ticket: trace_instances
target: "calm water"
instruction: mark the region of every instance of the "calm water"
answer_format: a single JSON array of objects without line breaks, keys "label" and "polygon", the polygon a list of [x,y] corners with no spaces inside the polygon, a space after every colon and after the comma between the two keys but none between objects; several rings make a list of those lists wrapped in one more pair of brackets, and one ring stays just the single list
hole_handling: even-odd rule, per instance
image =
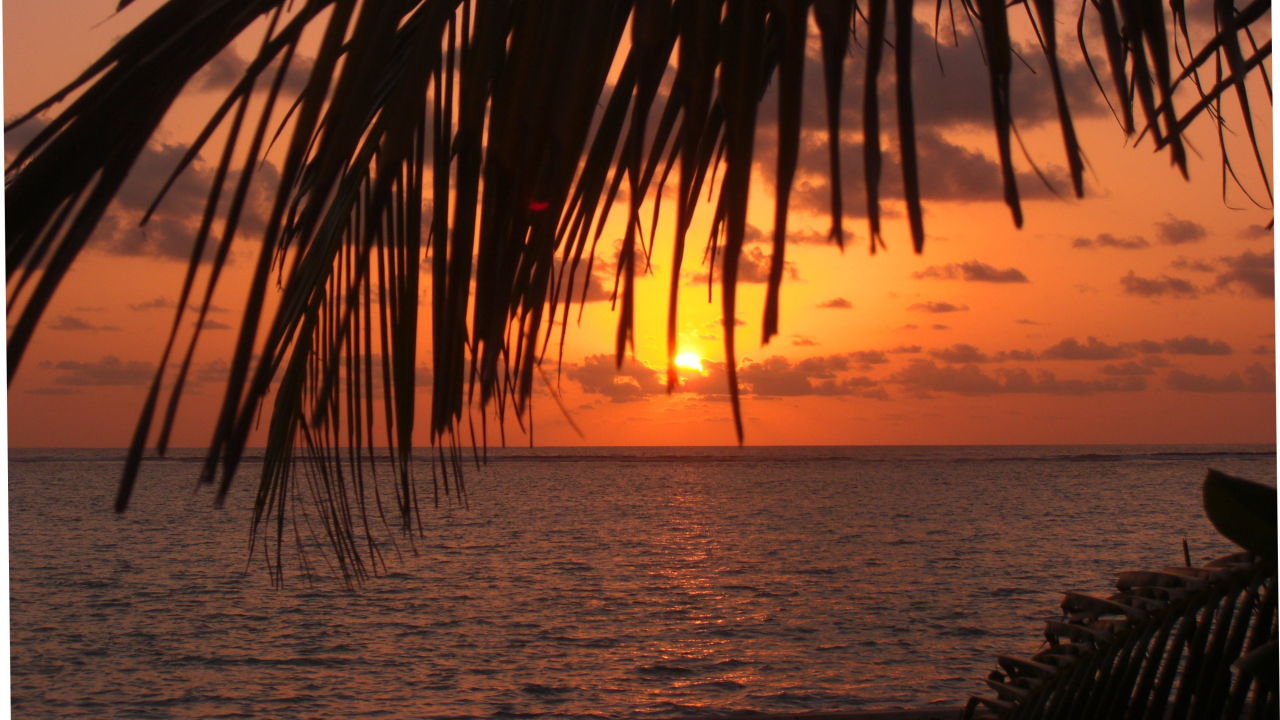
[{"label": "calm water", "polygon": [[656,448],[511,451],[469,478],[470,506],[424,510],[425,537],[401,545],[391,573],[350,592],[330,578],[310,584],[296,575],[274,590],[259,560],[247,558],[247,510],[256,466],[250,465],[228,509],[212,510],[208,492],[192,492],[197,463],[181,459],[150,462],[131,512],[119,517],[109,511],[121,453],[110,451],[12,451],[9,469],[13,711],[16,718],[280,718],[696,717],[746,711],[797,712],[958,705],[978,691],[996,653],[1033,653],[1043,619],[1055,613],[1061,589],[1105,592],[1119,570],[1180,564],[1185,536],[1197,561],[1230,551],[1201,515],[1198,487],[1208,466],[1275,484],[1274,447],[1105,447],[992,448]]}]

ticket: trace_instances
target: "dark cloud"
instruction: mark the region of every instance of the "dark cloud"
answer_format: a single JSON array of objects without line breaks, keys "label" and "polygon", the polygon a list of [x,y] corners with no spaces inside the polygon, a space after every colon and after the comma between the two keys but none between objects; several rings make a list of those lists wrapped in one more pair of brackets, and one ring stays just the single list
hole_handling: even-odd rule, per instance
[{"label": "dark cloud", "polygon": [[1119,364],[1106,364],[1099,369],[1099,372],[1104,375],[1117,376],[1142,376],[1154,374],[1154,371],[1147,365],[1131,361]]},{"label": "dark cloud", "polygon": [[794,335],[791,338],[791,344],[798,347],[815,346],[820,344],[808,336]]},{"label": "dark cloud", "polygon": [[1190,392],[1213,393],[1246,392],[1275,392],[1275,380],[1273,372],[1262,364],[1254,363],[1245,369],[1243,377],[1238,372],[1231,372],[1224,376],[1217,377],[1199,374],[1193,374],[1177,370],[1170,370],[1166,377],[1166,385],[1171,389]]},{"label": "dark cloud", "polygon": [[555,266],[555,282],[559,284],[570,284],[568,288],[560,287],[556,294],[564,301],[566,289],[571,302],[583,301],[588,302],[610,301],[613,296],[613,288],[615,284],[616,265],[597,257],[591,264],[590,274],[587,270],[587,263],[585,259],[581,260],[575,268],[571,261],[566,269],[563,260],[557,259]]},{"label": "dark cloud", "polygon": [[1243,229],[1240,233],[1240,236],[1247,239],[1274,239],[1274,232],[1273,228],[1266,225],[1258,224],[1252,224]]},{"label": "dark cloud", "polygon": [[226,330],[231,329],[231,326],[211,318],[206,318],[202,325],[203,329],[208,330]]},{"label": "dark cloud", "polygon": [[847,355],[850,361],[856,365],[863,367],[888,363],[889,359],[885,351],[873,350],[867,351],[855,351]]},{"label": "dark cloud", "polygon": [[[919,128],[950,128],[958,124],[989,132],[991,120],[987,69],[979,38],[962,21],[955,29],[954,43],[950,26],[942,29],[942,40],[935,45],[933,26],[914,21],[912,29],[913,43],[918,50],[912,56],[912,69],[915,118]],[[1011,68],[1014,121],[1023,129],[1058,120],[1052,86],[1044,81],[1048,71],[1042,52],[1032,43],[1016,46],[1024,61]],[[1106,112],[1085,63],[1063,56],[1060,64],[1073,115],[1082,117]],[[810,59],[805,69],[801,116],[805,129],[824,130],[826,115],[823,79],[817,45],[810,45]],[[850,70],[845,73],[841,122],[845,128],[861,128],[864,73]],[[882,130],[894,128],[893,71],[887,62],[881,74]],[[777,88],[771,87],[764,97],[759,115],[763,124],[771,129],[777,118]],[[865,44],[858,42],[850,45],[850,56],[865,54]],[[847,61],[848,67],[863,68],[861,57]]]},{"label": "dark cloud", "polygon": [[1054,345],[1044,350],[1041,355],[1045,358],[1063,360],[1110,360],[1131,357],[1132,351],[1125,347],[1108,345],[1094,337],[1090,336],[1083,345],[1074,338],[1066,338]]},{"label": "dark cloud", "polygon": [[[249,63],[238,55],[233,48],[228,48],[216,56],[202,68],[192,80],[193,89],[207,91],[226,91],[232,89],[243,77]],[[294,54],[281,88],[288,94],[293,95],[300,93],[304,88],[313,66],[311,59]],[[273,63],[259,76],[256,87],[260,90],[266,89],[274,80],[278,63]]]},{"label": "dark cloud", "polygon": [[882,399],[887,397],[885,391],[874,381],[864,377],[840,378],[836,374],[850,370],[850,357],[842,355],[808,357],[793,364],[785,358],[778,356],[771,357],[761,362],[747,362],[738,370],[738,378],[744,390],[754,395],[767,397],[826,396],[852,395]]},{"label": "dark cloud", "polygon": [[1264,345],[1258,345],[1253,348],[1252,353],[1256,355],[1268,355],[1272,353],[1272,348],[1268,346]]},{"label": "dark cloud", "polygon": [[1157,278],[1149,278],[1138,276],[1131,270],[1128,275],[1119,279],[1125,293],[1141,297],[1152,298],[1165,296],[1190,299],[1198,296],[1198,292],[1194,285],[1185,279],[1167,275],[1163,275]]},{"label": "dark cloud", "polygon": [[149,362],[131,361],[123,361],[119,358],[111,355],[107,355],[95,362],[61,361],[47,361],[40,363],[40,367],[61,373],[52,380],[56,385],[83,386],[112,386],[143,385],[150,382],[155,372],[155,366]]},{"label": "dark cloud", "polygon": [[1163,349],[1171,354],[1194,355],[1229,355],[1233,352],[1231,347],[1223,341],[1188,335],[1183,337],[1165,340],[1162,345]]},{"label": "dark cloud", "polygon": [[89,322],[79,317],[70,315],[63,315],[58,317],[55,321],[48,325],[48,329],[62,331],[120,331],[119,327],[107,325],[101,325]]},{"label": "dark cloud", "polygon": [[[763,249],[758,246],[750,246],[745,248],[739,258],[737,272],[737,278],[739,283],[764,283],[768,281],[772,259],[772,255],[766,255]],[[793,263],[784,260],[783,269],[784,277],[793,280],[799,279],[798,273]],[[708,283],[709,277],[706,272],[692,274],[689,279],[688,284]],[[717,267],[713,270],[714,278],[718,281],[722,267],[723,253],[717,257]]]},{"label": "dark cloud", "polygon": [[938,266],[932,266],[924,270],[912,273],[912,278],[923,279],[927,278],[936,279],[958,279],[968,282],[1013,283],[1025,283],[1029,281],[1024,273],[1015,268],[999,269],[977,260],[972,260],[964,263],[955,263]]},{"label": "dark cloud", "polygon": [[1228,287],[1239,288],[1256,297],[1267,299],[1274,299],[1274,250],[1263,253],[1257,253],[1246,251],[1237,256],[1229,256],[1220,258],[1228,270],[1217,277],[1215,287],[1219,288]]},{"label": "dark cloud", "polygon": [[1044,323],[1030,319],[1022,318],[1014,321],[1018,324],[1034,326],[1043,326]]},{"label": "dark cloud", "polygon": [[1033,374],[1023,369],[997,369],[991,374],[984,373],[976,365],[940,366],[930,360],[917,359],[905,368],[889,376],[888,382],[900,384],[909,392],[918,395],[927,395],[933,392],[943,392],[975,396],[1016,393],[1066,395],[1086,395],[1101,392],[1126,392],[1146,389],[1145,381],[1139,377],[1108,377],[1096,380],[1058,379],[1053,373],[1042,371]]},{"label": "dark cloud", "polygon": [[1186,271],[1195,272],[1210,273],[1215,272],[1215,266],[1211,263],[1203,260],[1180,257],[1170,263],[1173,268]]},{"label": "dark cloud", "polygon": [[600,354],[586,357],[581,365],[567,366],[565,374],[571,379],[579,383],[585,392],[606,396],[613,402],[624,402],[641,400],[649,396],[666,392],[666,386],[661,374],[638,361],[630,358],[625,359],[620,369],[616,367],[615,356]]},{"label": "dark cloud", "polygon": [[[188,261],[216,170],[197,159],[185,168],[166,192],[162,201],[145,225],[139,225],[143,215],[188,150],[187,145],[159,143],[145,146],[96,231],[90,246],[111,253],[123,255],[146,255]],[[257,238],[265,229],[266,215],[279,175],[274,165],[267,161],[255,167],[254,180],[240,217],[236,232],[240,237]],[[221,226],[216,223],[201,260],[212,260],[220,237]],[[238,181],[239,173],[237,169],[228,173],[224,187],[233,188]],[[224,192],[219,206],[224,211],[229,204],[232,192]]]},{"label": "dark cloud", "polygon": [[[158,296],[150,300],[140,303],[127,305],[130,310],[139,311],[155,309],[163,309],[168,310],[175,309],[177,305],[175,300],[165,297]],[[226,308],[212,304],[208,308],[209,313],[222,313],[227,311]],[[200,312],[200,307],[195,304],[188,304],[188,310],[195,312]]]},{"label": "dark cloud", "polygon": [[837,297],[830,300],[817,304],[817,308],[834,309],[852,309],[852,303],[843,297]]},{"label": "dark cloud", "polygon": [[1139,236],[1133,236],[1125,238],[1118,238],[1109,233],[1101,233],[1093,238],[1077,237],[1072,242],[1072,247],[1079,249],[1112,248],[1126,250],[1137,250],[1149,247],[1150,243],[1145,239]]},{"label": "dark cloud", "polygon": [[1157,222],[1158,233],[1162,242],[1169,245],[1178,245],[1197,242],[1206,237],[1206,231],[1204,227],[1194,221],[1177,219],[1170,216],[1167,220]]},{"label": "dark cloud", "polygon": [[886,351],[892,354],[914,354],[922,352],[923,348],[918,345],[901,345]]},{"label": "dark cloud", "polygon": [[945,362],[954,364],[973,363],[983,363],[991,361],[991,357],[974,346],[969,344],[959,343],[943,349],[930,350],[929,355]]},{"label": "dark cloud", "polygon": [[930,313],[945,313],[965,311],[969,309],[967,305],[958,305],[947,302],[942,302],[928,301],[926,302],[913,304],[907,309]]},{"label": "dark cloud", "polygon": [[[931,170],[920,178],[920,191],[924,201],[1003,202],[1003,183],[997,162],[980,152],[954,144],[935,132],[924,130],[917,139],[918,163]],[[820,214],[830,213],[830,194],[828,150],[825,133],[813,133],[802,141],[798,170],[793,187],[792,205],[798,209]],[[857,142],[844,142],[841,146],[841,175],[844,189],[843,210],[847,217],[866,217],[866,200],[863,164],[864,145]],[[881,201],[901,200],[903,186],[898,154],[887,150],[882,156]],[[1019,190],[1024,200],[1055,196],[1034,173],[1017,173]],[[1066,183],[1062,170],[1050,168],[1044,172],[1051,181],[1060,186]],[[768,167],[774,160],[771,155],[776,149],[762,147],[761,160]]]},{"label": "dark cloud", "polygon": [[230,376],[230,365],[224,360],[219,359],[193,365],[190,380],[197,383],[214,383],[225,382]]}]

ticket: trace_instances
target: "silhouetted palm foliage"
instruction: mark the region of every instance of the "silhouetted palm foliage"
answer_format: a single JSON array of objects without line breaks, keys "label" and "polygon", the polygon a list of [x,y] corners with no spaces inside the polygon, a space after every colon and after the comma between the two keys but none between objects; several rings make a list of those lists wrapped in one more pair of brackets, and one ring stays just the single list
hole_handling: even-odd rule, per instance
[{"label": "silhouetted palm foliage", "polygon": [[1198,567],[1180,567],[1121,573],[1116,583],[1119,592],[1105,599],[1068,591],[1062,602],[1062,617],[1046,622],[1044,648],[1029,660],[999,655],[1000,670],[991,672],[986,681],[997,697],[971,697],[964,718],[996,718],[1198,718],[1275,718],[1280,706],[1277,683],[1276,489],[1210,470],[1204,484],[1205,512],[1218,530],[1245,550]]},{"label": "silhouetted palm foliage", "polygon": [[[282,538],[296,458],[311,458],[305,477],[344,573],[360,575],[379,562],[374,544],[357,549],[382,501],[366,470],[378,445],[390,446],[399,518],[408,528],[418,505],[410,467],[421,265],[429,264],[430,436],[440,456],[437,490],[461,492],[455,448],[483,443],[489,414],[526,421],[540,360],[564,345],[552,332],[585,284],[609,211],[625,213],[626,229],[617,263],[618,357],[633,342],[634,277],[649,257],[664,187],[676,195],[667,347],[673,354],[681,260],[699,197],[713,198],[709,253],[720,262],[725,346],[737,433],[741,437],[735,373],[735,295],[761,95],[771,82],[777,89],[776,211],[763,340],[777,333],[789,195],[801,142],[801,94],[810,22],[820,43],[830,161],[832,238],[844,243],[840,157],[842,85],[852,47],[864,48],[860,67],[865,194],[872,249],[880,242],[881,102],[894,104],[906,213],[916,251],[924,242],[911,73],[913,11],[931,11],[936,24],[971,22],[987,62],[991,108],[1006,201],[1017,225],[1022,217],[1013,159],[1011,12],[1025,12],[1045,55],[1074,191],[1082,194],[1083,159],[1060,72],[1054,1],[969,0],[926,8],[909,0],[742,0],[530,1],[174,0],[157,9],[66,88],[8,125],[9,129],[67,102],[14,158],[6,173],[8,306],[17,319],[8,339],[10,380],[51,297],[185,83],[239,37],[266,27],[259,49],[173,174],[175,178],[201,151],[219,157],[171,333],[134,436],[116,506],[125,508],[148,439],[165,449],[199,334],[179,338],[184,307],[200,296],[202,322],[253,184],[268,156],[280,169],[203,478],[224,498],[258,413],[269,403],[268,441],[254,527],[270,519]],[[1182,0],[1089,0],[1078,7],[1079,23],[1101,39],[1109,69],[1094,75],[1126,132],[1147,132],[1185,174],[1184,128],[1200,115],[1220,120],[1223,97],[1234,91],[1255,149],[1249,77],[1257,76],[1271,98],[1265,67],[1269,0],[1210,2],[1216,35],[1193,46]],[[279,280],[279,309],[264,318],[269,286]],[[283,91],[291,72],[306,78],[296,97]],[[208,281],[196,282],[205,255],[213,256]],[[222,149],[205,146],[222,135],[230,138]]]}]

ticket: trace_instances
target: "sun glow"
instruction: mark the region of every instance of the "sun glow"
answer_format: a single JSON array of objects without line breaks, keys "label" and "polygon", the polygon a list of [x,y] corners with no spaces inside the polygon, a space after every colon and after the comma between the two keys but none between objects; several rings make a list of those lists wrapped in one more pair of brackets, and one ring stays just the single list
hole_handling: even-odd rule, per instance
[{"label": "sun glow", "polygon": [[674,363],[677,367],[694,370],[700,373],[704,372],[702,360],[695,352],[685,351],[676,355],[674,359]]}]

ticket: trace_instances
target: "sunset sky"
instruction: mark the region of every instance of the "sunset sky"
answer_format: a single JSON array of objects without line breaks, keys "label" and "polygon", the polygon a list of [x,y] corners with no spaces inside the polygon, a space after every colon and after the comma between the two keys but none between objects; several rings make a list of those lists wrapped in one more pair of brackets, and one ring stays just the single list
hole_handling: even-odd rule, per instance
[{"label": "sunset sky", "polygon": [[[759,340],[772,228],[773,188],[767,173],[756,173],[739,305],[739,369],[747,444],[1010,444],[1272,442],[1275,438],[1275,341],[1272,213],[1230,187],[1224,200],[1216,136],[1204,125],[1192,134],[1191,179],[1185,182],[1148,140],[1127,142],[1074,49],[1074,37],[1062,39],[1072,105],[1089,163],[1085,200],[1071,199],[1051,90],[1019,66],[1014,114],[1027,149],[1061,196],[1045,188],[1025,158],[1019,156],[1026,223],[1016,230],[1001,197],[982,59],[971,36],[961,33],[960,47],[933,48],[932,31],[921,25],[916,62],[916,90],[927,240],[923,255],[914,255],[897,198],[901,182],[893,147],[886,155],[886,250],[869,255],[861,179],[859,93],[846,92],[846,228],[854,235],[842,253],[830,242],[821,85],[815,70],[806,89],[807,132],[793,202],[780,334],[764,347]],[[197,78],[148,150],[106,221],[50,306],[9,392],[9,441],[13,447],[114,447],[126,445],[166,337],[212,167],[207,161],[186,174],[148,227],[137,229],[137,219],[209,109],[232,82],[255,40],[248,40]],[[580,324],[570,327],[557,388],[581,438],[543,390],[535,402],[535,439],[538,445],[645,445],[732,444],[734,434],[726,390],[718,287],[707,302],[707,275],[696,225],[684,265],[681,352],[688,355],[681,388],[668,396],[665,385],[666,292],[672,262],[670,217],[660,223],[650,275],[639,282],[635,356],[616,374],[612,352],[617,317],[610,307],[612,248],[603,246]],[[155,3],[141,3],[113,19],[114,1],[4,0],[4,115],[10,119],[67,81]],[[184,401],[175,446],[201,446],[208,442],[256,245],[250,237],[239,244],[200,347],[195,384]],[[1267,197],[1258,173],[1238,136],[1231,141],[1238,173],[1256,198]],[[774,99],[765,100],[755,153],[772,168]],[[1271,158],[1270,107],[1255,107],[1265,157]],[[419,391],[419,439],[425,443],[428,392]],[[6,153],[31,133],[22,128],[6,137]],[[430,378],[427,350],[421,349],[420,377]],[[622,235],[620,211],[605,238]],[[513,426],[508,444],[528,442]],[[553,352],[547,374],[557,383]],[[258,230],[266,193],[258,201]]]}]

